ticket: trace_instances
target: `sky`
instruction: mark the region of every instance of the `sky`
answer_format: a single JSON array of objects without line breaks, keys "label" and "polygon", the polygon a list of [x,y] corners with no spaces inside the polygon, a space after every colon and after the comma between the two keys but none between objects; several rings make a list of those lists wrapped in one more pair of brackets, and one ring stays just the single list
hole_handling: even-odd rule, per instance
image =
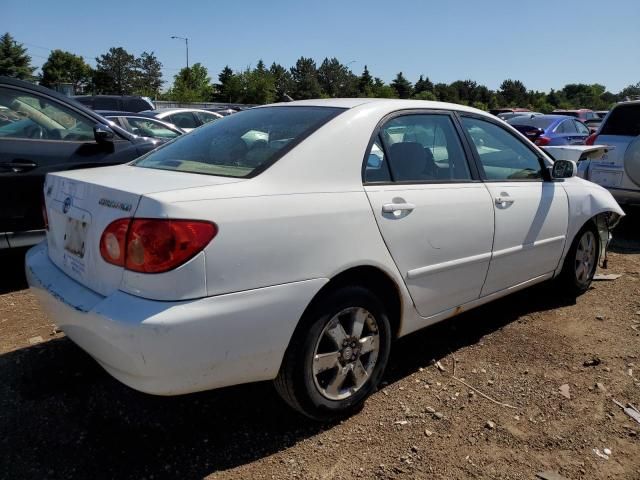
[{"label": "sky", "polygon": [[613,92],[640,81],[640,0],[528,0],[441,1],[423,0],[382,1],[376,0],[280,0],[198,1],[134,0],[86,1],[0,0],[0,32],[8,32],[27,47],[35,66],[43,65],[51,49],[63,49],[83,56],[92,66],[96,57],[117,45],[136,55],[152,50],[163,64],[163,74],[169,85],[175,75],[186,63],[184,42],[169,38],[174,35],[189,37],[189,61],[203,63],[214,80],[226,64],[236,71],[254,66],[260,58],[268,65],[275,61],[290,68],[300,56],[312,57],[319,65],[325,57],[336,57],[359,75],[366,64],[372,74],[389,83],[400,70],[413,83],[422,73],[436,83],[470,79],[496,90],[505,78],[520,79],[529,89],[545,91],[562,88],[566,83],[601,83]]}]

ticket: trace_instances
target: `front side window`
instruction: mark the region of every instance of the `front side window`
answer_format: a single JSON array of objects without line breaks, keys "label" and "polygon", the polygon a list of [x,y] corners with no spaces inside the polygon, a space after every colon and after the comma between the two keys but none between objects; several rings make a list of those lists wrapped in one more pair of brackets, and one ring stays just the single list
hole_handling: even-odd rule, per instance
[{"label": "front side window", "polygon": [[380,135],[388,156],[387,162],[393,181],[402,182],[463,181],[471,181],[471,175],[462,145],[451,118],[447,115],[433,114],[413,114],[396,117],[390,120],[381,128]]},{"label": "front side window", "polygon": [[42,139],[68,141],[94,141],[93,125],[76,112],[62,105],[38,96],[24,92],[0,87],[0,138]]},{"label": "front side window", "polygon": [[540,161],[536,154],[531,150],[519,139],[509,132],[499,126],[487,121],[470,117],[462,117],[462,125],[469,135],[476,150],[487,179],[507,181],[516,180],[539,180],[543,178],[542,170]]},{"label": "front side window", "polygon": [[129,126],[127,130],[136,135],[145,137],[169,139],[179,136],[179,133],[166,127],[160,123],[151,119],[148,119],[136,117],[127,117],[126,120]]},{"label": "front side window", "polygon": [[312,133],[344,110],[340,108],[278,106],[250,109],[212,122],[140,158],[133,164],[142,167],[234,177],[250,177],[263,170]]}]

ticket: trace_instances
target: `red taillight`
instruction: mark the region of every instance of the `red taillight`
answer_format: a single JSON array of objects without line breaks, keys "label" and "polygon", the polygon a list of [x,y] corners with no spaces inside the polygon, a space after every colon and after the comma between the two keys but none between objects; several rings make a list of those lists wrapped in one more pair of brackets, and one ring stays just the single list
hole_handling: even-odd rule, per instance
[{"label": "red taillight", "polygon": [[534,143],[539,146],[544,146],[549,144],[551,140],[551,139],[545,136],[541,136],[537,138]]},{"label": "red taillight", "polygon": [[594,133],[590,135],[589,135],[585,141],[585,145],[594,145],[597,139],[598,134]]},{"label": "red taillight", "polygon": [[124,267],[129,270],[144,273],[159,273],[171,270],[183,264],[202,250],[217,234],[217,227],[214,223],[201,221],[185,220],[151,219],[121,219],[113,222],[103,232],[100,243],[100,251],[102,256],[107,262]]},{"label": "red taillight", "polygon": [[131,220],[129,219],[118,219],[107,226],[102,235],[100,241],[100,251],[102,258],[107,262],[119,266],[125,266],[126,242],[127,234]]}]

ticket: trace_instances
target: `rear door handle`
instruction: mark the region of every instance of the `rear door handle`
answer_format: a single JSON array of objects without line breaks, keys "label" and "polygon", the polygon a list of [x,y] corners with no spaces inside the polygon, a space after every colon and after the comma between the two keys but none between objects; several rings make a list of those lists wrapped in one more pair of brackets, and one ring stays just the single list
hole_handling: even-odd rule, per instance
[{"label": "rear door handle", "polygon": [[384,204],[382,207],[382,213],[393,213],[397,211],[403,211],[410,212],[414,210],[416,206],[410,203],[392,203],[388,204]]},{"label": "rear door handle", "polygon": [[0,163],[0,168],[10,169],[15,173],[19,173],[36,168],[38,165],[31,161],[25,161],[21,160],[19,161],[4,162]]}]

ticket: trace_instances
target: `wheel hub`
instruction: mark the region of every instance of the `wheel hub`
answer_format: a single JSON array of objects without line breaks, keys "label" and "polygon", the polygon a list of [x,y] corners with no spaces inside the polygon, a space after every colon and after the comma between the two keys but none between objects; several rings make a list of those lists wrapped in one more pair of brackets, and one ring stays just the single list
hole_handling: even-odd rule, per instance
[{"label": "wheel hub", "polygon": [[354,362],[359,358],[360,348],[358,348],[359,343],[357,339],[352,337],[345,340],[340,351],[340,362],[343,366]]}]

